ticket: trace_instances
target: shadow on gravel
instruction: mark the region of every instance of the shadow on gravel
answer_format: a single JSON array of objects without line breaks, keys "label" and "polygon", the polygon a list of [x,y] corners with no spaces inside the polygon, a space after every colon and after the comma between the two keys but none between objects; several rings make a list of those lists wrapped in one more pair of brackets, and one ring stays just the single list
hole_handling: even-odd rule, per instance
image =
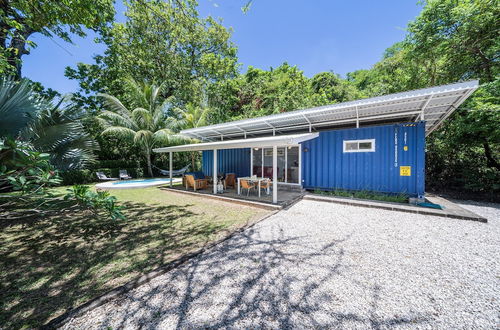
[{"label": "shadow on gravel", "polygon": [[[342,245],[349,237],[323,245],[312,247],[304,243],[301,237],[285,238],[282,231],[274,240],[259,239],[254,230],[249,229],[173,271],[160,284],[154,281],[142,292],[137,291],[119,300],[120,311],[109,316],[100,326],[118,328],[133,326],[151,328],[164,327],[180,329],[189,328],[288,328],[366,326],[377,329],[390,326],[406,324],[416,325],[429,322],[433,315],[420,315],[412,310],[408,317],[400,316],[385,319],[378,316],[381,286],[364,287],[368,301],[359,313],[343,313],[342,302],[327,284],[333,277],[348,285],[365,286],[349,278],[349,265],[345,263],[345,251]],[[324,308],[333,303],[335,308]],[[289,271],[298,268],[305,271]],[[122,318],[116,324],[117,316]]]}]

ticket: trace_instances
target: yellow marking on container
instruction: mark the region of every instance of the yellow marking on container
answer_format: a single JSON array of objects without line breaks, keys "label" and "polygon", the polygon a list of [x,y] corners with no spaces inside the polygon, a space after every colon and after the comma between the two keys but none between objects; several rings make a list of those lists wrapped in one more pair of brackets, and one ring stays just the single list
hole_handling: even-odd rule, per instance
[{"label": "yellow marking on container", "polygon": [[408,146],[404,146],[404,151],[408,151]]},{"label": "yellow marking on container", "polygon": [[400,176],[411,176],[411,166],[400,166]]}]

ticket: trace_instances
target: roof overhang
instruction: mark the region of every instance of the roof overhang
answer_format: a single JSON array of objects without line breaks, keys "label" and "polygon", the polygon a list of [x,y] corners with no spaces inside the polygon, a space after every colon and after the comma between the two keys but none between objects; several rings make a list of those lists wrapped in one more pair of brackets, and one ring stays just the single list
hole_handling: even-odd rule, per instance
[{"label": "roof overhang", "polygon": [[295,134],[263,137],[234,140],[230,140],[204,143],[190,144],[153,149],[153,151],[158,153],[167,152],[198,151],[220,149],[228,149],[251,148],[257,147],[261,148],[277,146],[289,146],[296,145],[300,143],[317,137],[320,133],[306,133],[304,134]]},{"label": "roof overhang", "polygon": [[294,111],[273,115],[236,121],[190,129],[180,131],[184,135],[203,140],[214,140],[224,138],[233,138],[263,135],[273,133],[282,134],[288,131],[309,131],[333,127],[368,125],[385,121],[397,121],[404,122],[426,120],[426,135],[437,128],[460,104],[478,88],[479,82],[475,80],[471,81],[422,89],[336,104]]}]

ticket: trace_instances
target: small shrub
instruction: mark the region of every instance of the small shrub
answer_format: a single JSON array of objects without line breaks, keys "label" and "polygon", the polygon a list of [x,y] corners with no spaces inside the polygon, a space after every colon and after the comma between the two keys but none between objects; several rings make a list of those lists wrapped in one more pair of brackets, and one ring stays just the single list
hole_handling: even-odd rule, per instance
[{"label": "small shrub", "polygon": [[64,200],[69,201],[73,201],[81,208],[90,210],[97,216],[99,211],[104,211],[114,220],[120,219],[124,220],[126,218],[121,211],[123,207],[116,205],[116,197],[112,196],[106,191],[99,191],[95,192],[91,190],[89,186],[83,185],[74,185],[72,188],[68,189],[68,193],[64,196]]},{"label": "small shrub", "polygon": [[96,178],[95,172],[87,169],[81,170],[70,170],[61,172],[60,175],[62,179],[62,184],[64,185],[85,184],[89,184],[97,181],[97,176]]}]

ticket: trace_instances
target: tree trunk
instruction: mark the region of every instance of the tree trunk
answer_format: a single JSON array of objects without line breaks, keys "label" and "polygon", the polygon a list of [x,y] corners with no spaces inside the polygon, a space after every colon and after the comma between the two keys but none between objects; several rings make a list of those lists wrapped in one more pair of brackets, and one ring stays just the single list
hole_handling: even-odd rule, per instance
[{"label": "tree trunk", "polygon": [[7,63],[8,63],[15,68],[15,79],[21,79],[22,75],[21,70],[22,66],[22,62],[21,57],[26,54],[30,53],[26,48],[26,41],[33,32],[29,27],[23,26],[24,30],[19,30],[15,31],[14,35],[10,43],[10,47],[12,50],[8,52],[7,59]]},{"label": "tree trunk", "polygon": [[148,172],[150,177],[153,177],[153,174],[151,160],[151,154],[148,152],[146,155],[147,160]]},{"label": "tree trunk", "polygon": [[491,148],[488,142],[483,142],[484,152],[485,152],[485,156],[487,159],[487,165],[490,167],[495,168],[500,171],[500,165],[496,160],[492,153]]}]

